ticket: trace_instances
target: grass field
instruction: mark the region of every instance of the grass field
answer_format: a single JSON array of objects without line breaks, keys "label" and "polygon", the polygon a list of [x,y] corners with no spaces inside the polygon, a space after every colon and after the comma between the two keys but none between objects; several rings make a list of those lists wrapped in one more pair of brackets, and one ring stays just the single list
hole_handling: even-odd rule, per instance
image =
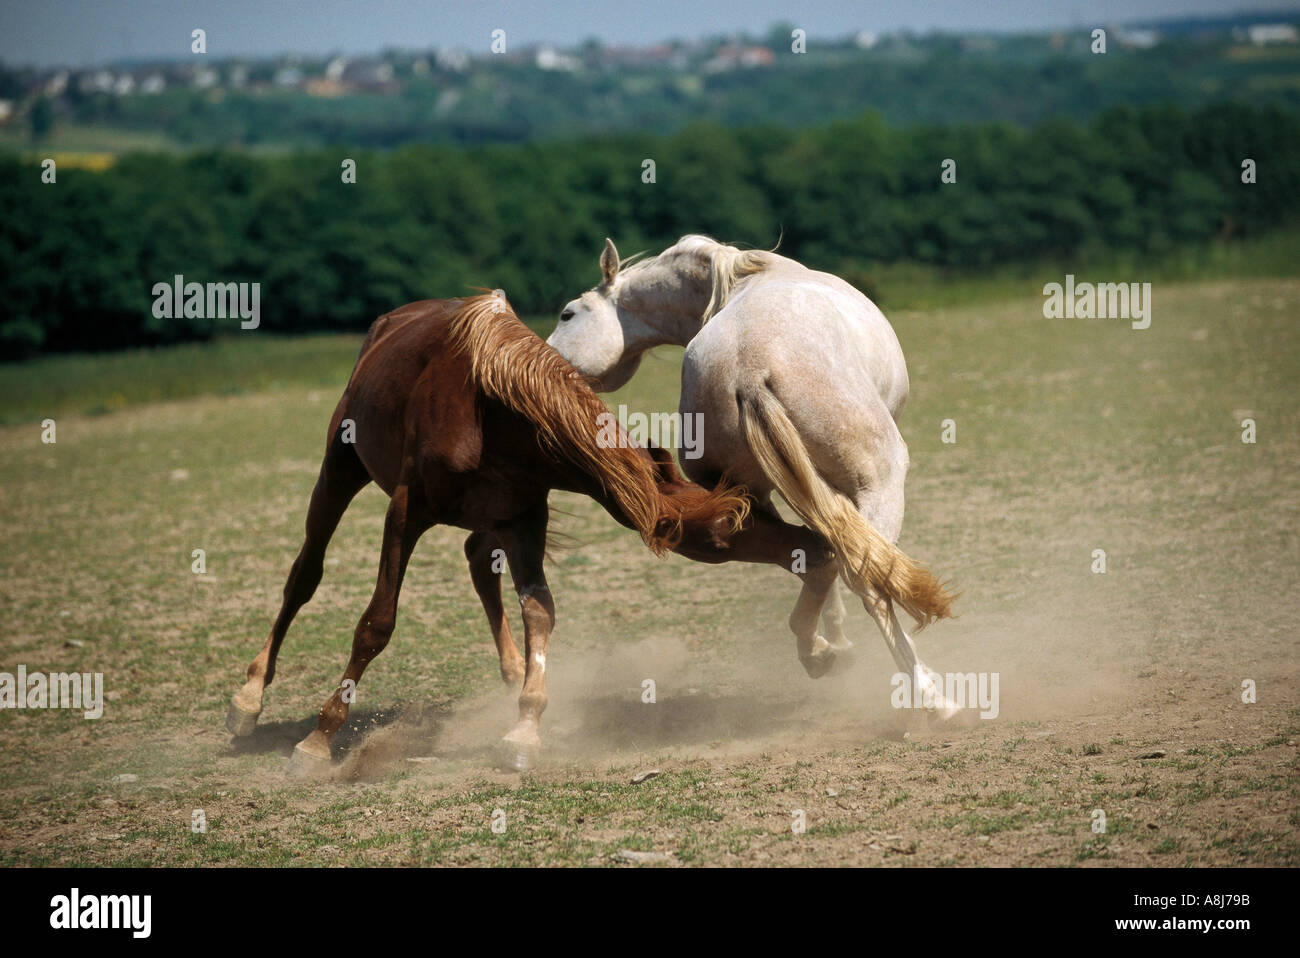
[{"label": "grass field", "polygon": [[[354,503],[330,549],[323,585],[291,629],[257,733],[233,743],[223,726],[226,704],[266,634],[299,539],[330,412],[356,352],[355,337],[243,341],[105,359],[67,358],[0,371],[0,486],[0,670],[103,672],[108,701],[98,721],[60,710],[0,710],[0,863],[30,865],[617,864],[620,850],[665,852],[667,864],[1296,865],[1300,860],[1300,669],[1296,648],[1300,436],[1296,400],[1300,279],[1155,284],[1152,327],[1138,332],[1119,320],[1044,320],[1041,296],[890,313],[908,358],[913,392],[901,424],[913,457],[903,546],[957,584],[959,617],[920,633],[920,652],[936,670],[998,672],[1002,710],[995,720],[937,726],[890,707],[891,658],[863,610],[850,605],[851,660],[818,682],[804,675],[785,624],[798,584],[779,569],[657,560],[587,499],[553,495],[554,526],[568,537],[548,565],[558,609],[541,767],[523,777],[493,768],[494,745],[514,715],[453,529],[431,529],[412,558],[393,641],[362,681],[330,782],[288,781],[284,761],[337,681],[373,583],[385,496],[371,486]],[[646,411],[675,409],[679,352],[661,349],[610,403]],[[57,443],[42,444],[39,417],[57,418]],[[191,572],[193,549],[206,550],[206,575]],[[641,702],[643,679],[656,680],[657,702]],[[1256,422],[1257,442],[1241,442],[1245,418]],[[940,441],[945,419],[956,422],[956,443]],[[1107,573],[1093,573],[1095,549],[1106,551]],[[1244,680],[1254,680],[1258,700],[1243,703]]]},{"label": "grass field", "polygon": [[[56,354],[20,363],[0,364],[0,425],[37,421],[49,416],[116,412],[139,404],[209,395],[236,395],[292,388],[338,389],[353,365],[367,320],[361,317],[355,334],[276,335],[273,317],[257,332],[227,335],[207,343],[194,343],[155,349],[141,348],[103,354]],[[901,309],[931,312],[981,303],[994,308],[1034,290],[1073,271],[1082,279],[1091,276],[1130,277],[1167,286],[1194,280],[1287,278],[1295,272],[1296,249],[1300,249],[1300,229],[1277,231],[1260,237],[1175,248],[1159,256],[1137,257],[1096,253],[1077,263],[1042,262],[1005,265],[985,270],[948,270],[916,263],[847,267],[843,271],[891,315]],[[544,338],[557,320],[552,316],[525,317],[527,324]]]}]

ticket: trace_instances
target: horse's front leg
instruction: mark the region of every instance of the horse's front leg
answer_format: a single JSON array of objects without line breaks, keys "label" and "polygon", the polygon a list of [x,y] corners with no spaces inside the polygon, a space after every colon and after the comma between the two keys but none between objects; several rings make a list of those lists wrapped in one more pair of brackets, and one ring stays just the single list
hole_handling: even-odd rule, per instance
[{"label": "horse's front leg", "polygon": [[504,737],[505,763],[520,772],[536,765],[541,744],[539,729],[540,718],[547,705],[546,684],[546,654],[555,619],[554,603],[545,578],[543,566],[548,512],[544,502],[516,523],[509,536],[504,536],[507,557],[521,606],[525,633],[525,677],[519,700],[519,718],[515,728]]}]

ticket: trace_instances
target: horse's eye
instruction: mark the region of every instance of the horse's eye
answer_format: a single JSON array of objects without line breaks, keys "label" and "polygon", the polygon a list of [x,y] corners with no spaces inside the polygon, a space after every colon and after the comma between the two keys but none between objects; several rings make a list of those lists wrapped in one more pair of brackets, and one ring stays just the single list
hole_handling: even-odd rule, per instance
[{"label": "horse's eye", "polygon": [[560,321],[566,321],[570,319],[575,315],[575,311],[571,308],[566,308],[560,315]]}]

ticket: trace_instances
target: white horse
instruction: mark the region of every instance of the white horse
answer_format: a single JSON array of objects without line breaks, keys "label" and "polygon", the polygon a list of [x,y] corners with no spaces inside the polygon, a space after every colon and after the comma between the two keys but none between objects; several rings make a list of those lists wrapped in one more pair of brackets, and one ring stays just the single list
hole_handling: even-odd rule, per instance
[{"label": "white horse", "polygon": [[[617,389],[635,373],[646,350],[665,343],[685,346],[679,411],[684,419],[699,413],[705,430],[701,456],[681,459],[682,469],[695,481],[710,487],[723,475],[747,486],[759,509],[776,518],[770,496],[775,490],[834,551],[836,559],[802,572],[803,588],[790,620],[801,662],[813,678],[825,674],[838,650],[852,646],[843,633],[844,608],[834,584],[838,573],[860,598],[880,629],[899,668],[944,717],[957,711],[941,696],[942,680],[919,660],[913,641],[898,622],[893,606],[898,603],[922,624],[951,615],[951,598],[934,577],[895,546],[903,521],[908,451],[896,422],[910,390],[906,366],[895,332],[877,306],[847,282],[771,252],[740,249],[690,234],[654,258],[623,264],[609,238],[600,258],[603,283],[566,305],[548,342],[602,390]],[[824,615],[829,640],[816,632],[819,613]]]}]

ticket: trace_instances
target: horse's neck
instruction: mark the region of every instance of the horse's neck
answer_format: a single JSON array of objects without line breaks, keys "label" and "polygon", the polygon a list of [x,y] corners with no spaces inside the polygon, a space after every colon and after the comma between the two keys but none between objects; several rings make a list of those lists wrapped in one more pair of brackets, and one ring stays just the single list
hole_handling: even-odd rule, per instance
[{"label": "horse's neck", "polygon": [[686,345],[700,330],[711,293],[711,280],[708,263],[688,257],[677,257],[670,261],[652,263],[632,277],[623,291],[623,303],[646,329],[648,337],[654,340],[653,345],[666,344]]}]

